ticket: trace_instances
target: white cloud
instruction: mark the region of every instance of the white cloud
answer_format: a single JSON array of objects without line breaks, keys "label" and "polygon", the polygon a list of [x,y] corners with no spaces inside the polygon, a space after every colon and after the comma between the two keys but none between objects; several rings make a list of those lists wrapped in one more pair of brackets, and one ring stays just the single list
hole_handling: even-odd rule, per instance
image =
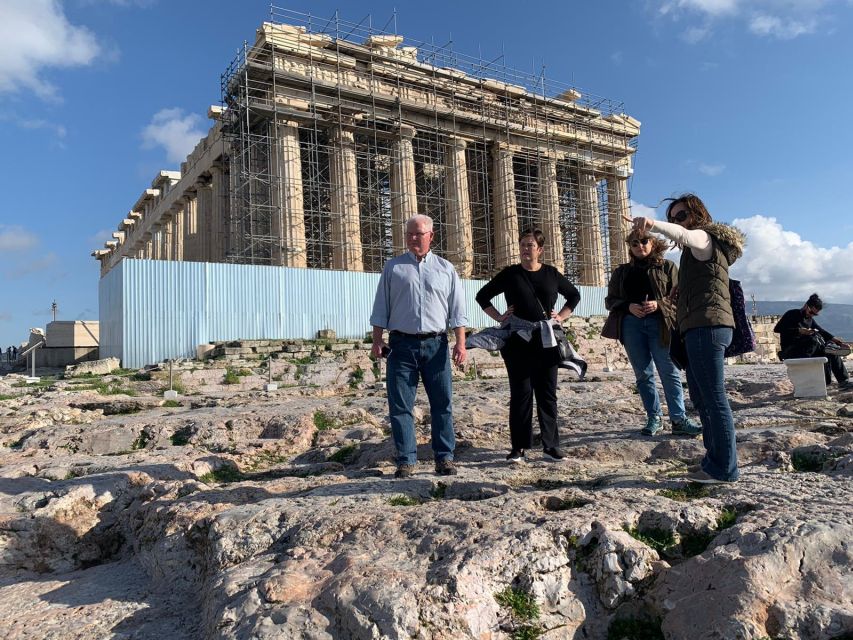
[{"label": "white cloud", "polygon": [[788,19],[786,20],[776,16],[761,14],[756,14],[751,19],[749,23],[749,28],[753,33],[763,36],[773,36],[780,39],[792,39],[801,35],[813,33],[817,27],[817,20],[812,18],[804,20]]},{"label": "white cloud", "polygon": [[11,93],[27,89],[46,99],[57,99],[57,88],[41,76],[46,69],[89,65],[101,51],[93,33],[84,27],[72,25],[67,19],[58,0],[0,0],[0,11],[3,17],[0,21],[0,93]]},{"label": "white cloud", "polygon": [[691,45],[706,40],[712,34],[712,26],[726,19],[737,21],[745,25],[748,30],[755,35],[787,40],[816,32],[821,23],[832,25],[826,10],[831,4],[851,4],[848,0],[753,0],[657,0],[658,14],[674,21],[694,19],[698,17],[701,21],[700,25],[686,27],[680,37]]},{"label": "white cloud", "polygon": [[655,208],[643,204],[630,199],[631,217],[645,217],[655,219],[657,218]]},{"label": "white cloud", "polygon": [[0,224],[0,252],[22,252],[33,248],[38,245],[38,237],[34,234],[19,226],[15,225],[4,225]]},{"label": "white cloud", "polygon": [[853,303],[853,246],[823,248],[803,239],[795,232],[785,231],[775,218],[757,215],[749,218],[735,219],[732,223],[747,234],[747,245],[742,258],[732,266],[732,276],[742,280],[747,295],[754,293],[759,300],[793,300],[804,299],[817,290],[823,298],[841,303]]},{"label": "white cloud", "polygon": [[725,164],[714,164],[700,163],[698,167],[699,172],[707,176],[713,177],[718,175],[722,173],[725,169]]},{"label": "white cloud", "polygon": [[161,145],[166,151],[169,162],[183,162],[206,132],[203,128],[203,119],[197,114],[185,114],[181,108],[170,108],[161,110],[153,116],[151,121],[142,132],[143,148],[150,149]]}]

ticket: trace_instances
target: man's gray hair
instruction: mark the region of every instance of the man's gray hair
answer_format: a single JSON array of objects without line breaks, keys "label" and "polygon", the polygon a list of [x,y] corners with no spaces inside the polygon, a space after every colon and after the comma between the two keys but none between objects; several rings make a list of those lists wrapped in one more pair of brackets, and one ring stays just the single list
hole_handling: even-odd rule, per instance
[{"label": "man's gray hair", "polygon": [[415,214],[407,220],[406,225],[407,230],[409,225],[414,222],[423,222],[425,225],[428,232],[433,230],[433,219],[427,215],[421,214]]}]

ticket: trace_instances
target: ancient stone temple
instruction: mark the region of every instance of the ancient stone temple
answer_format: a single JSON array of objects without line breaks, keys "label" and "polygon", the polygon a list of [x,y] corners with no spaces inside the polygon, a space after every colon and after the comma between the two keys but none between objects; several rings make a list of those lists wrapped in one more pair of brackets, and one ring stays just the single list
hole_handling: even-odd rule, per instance
[{"label": "ancient stone temple", "polygon": [[404,250],[404,222],[415,213],[429,214],[435,221],[434,251],[454,262],[462,278],[488,278],[498,269],[518,260],[518,231],[535,224],[547,235],[546,258],[580,285],[604,286],[611,268],[627,259],[622,214],[628,212],[628,185],[640,122],[622,112],[621,106],[549,80],[458,54],[451,47],[407,46],[403,36],[285,12],[281,22],[265,22],[258,30],[254,45],[244,47],[222,76],[222,105],[209,108],[213,126],[177,171],[161,171],[137,200],[104,248],[94,252],[104,275],[125,258],[282,266],[302,268],[378,272],[386,260]]}]

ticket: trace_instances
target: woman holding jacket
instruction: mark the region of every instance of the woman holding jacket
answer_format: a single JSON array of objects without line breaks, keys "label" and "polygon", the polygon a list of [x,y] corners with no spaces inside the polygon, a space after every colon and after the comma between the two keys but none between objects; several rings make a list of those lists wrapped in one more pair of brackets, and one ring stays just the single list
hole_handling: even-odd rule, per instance
[{"label": "woman holding jacket", "polygon": [[625,240],[629,247],[629,262],[615,269],[609,282],[605,306],[611,314],[616,314],[619,341],[623,344],[634,372],[638,391],[647,415],[646,423],[640,432],[651,437],[663,430],[661,404],[655,380],[655,368],[661,378],[673,434],[695,436],[702,432],[702,428],[686,415],[680,372],[669,357],[670,327],[675,327],[675,311],[666,298],[676,283],[678,269],[672,261],[664,259],[663,255],[669,247],[668,243],[643,231],[633,229]]},{"label": "woman holding jacket", "polygon": [[[560,323],[570,316],[580,299],[580,292],[555,267],[541,263],[546,238],[539,228],[522,231],[519,242],[520,263],[505,268],[477,292],[476,300],[490,318],[501,323],[513,316],[526,322],[517,323],[531,325],[528,330],[512,333],[501,350],[509,378],[510,394],[509,424],[511,439],[511,450],[506,460],[517,463],[525,460],[525,450],[532,447],[532,410],[534,393],[537,404],[537,410],[545,458],[558,461],[565,456],[560,449],[557,422],[557,370],[560,357],[550,327],[552,320]],[[508,306],[503,314],[492,305],[492,299],[503,293]],[[563,295],[565,303],[559,312],[554,311],[558,293]]]},{"label": "woman holding jacket", "polygon": [[739,477],[734,422],[725,387],[724,374],[724,352],[731,341],[735,324],[729,287],[729,267],[742,255],[745,239],[742,233],[734,227],[713,221],[703,202],[694,194],[686,194],[670,201],[667,211],[667,223],[640,216],[632,220],[634,228],[640,232],[656,231],[682,247],[677,289],[673,296],[677,301],[677,324],[685,344],[688,359],[687,378],[691,399],[701,419],[706,453],[701,462],[701,468],[687,475],[687,480],[707,484],[736,481]]}]

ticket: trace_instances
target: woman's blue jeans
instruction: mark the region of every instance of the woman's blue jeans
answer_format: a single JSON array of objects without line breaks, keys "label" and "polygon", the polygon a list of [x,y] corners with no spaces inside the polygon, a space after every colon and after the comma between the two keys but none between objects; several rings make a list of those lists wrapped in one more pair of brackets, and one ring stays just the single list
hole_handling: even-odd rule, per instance
[{"label": "woman's blue jeans", "polygon": [[397,451],[396,464],[401,465],[415,465],[417,461],[417,444],[413,413],[418,382],[422,380],[430,405],[432,448],[436,462],[452,460],[455,446],[451,404],[452,380],[447,335],[442,335],[425,339],[392,333],[389,338],[390,352],[387,367],[387,390],[392,436]]},{"label": "woman's blue jeans", "polygon": [[701,464],[703,470],[716,479],[727,481],[737,480],[739,476],[738,470],[734,421],[726,393],[724,375],[724,352],[733,337],[731,327],[712,326],[690,329],[683,336],[688,357],[687,380],[692,403],[699,415],[703,428],[703,440],[706,452]]},{"label": "woman's blue jeans", "polygon": [[663,346],[660,342],[662,317],[656,314],[642,318],[638,318],[629,313],[624,317],[621,329],[621,335],[624,346],[635,375],[638,391],[648,417],[662,415],[660,400],[655,381],[655,367],[660,376],[671,421],[682,421],[686,416],[680,372],[671,361],[668,347]]}]

